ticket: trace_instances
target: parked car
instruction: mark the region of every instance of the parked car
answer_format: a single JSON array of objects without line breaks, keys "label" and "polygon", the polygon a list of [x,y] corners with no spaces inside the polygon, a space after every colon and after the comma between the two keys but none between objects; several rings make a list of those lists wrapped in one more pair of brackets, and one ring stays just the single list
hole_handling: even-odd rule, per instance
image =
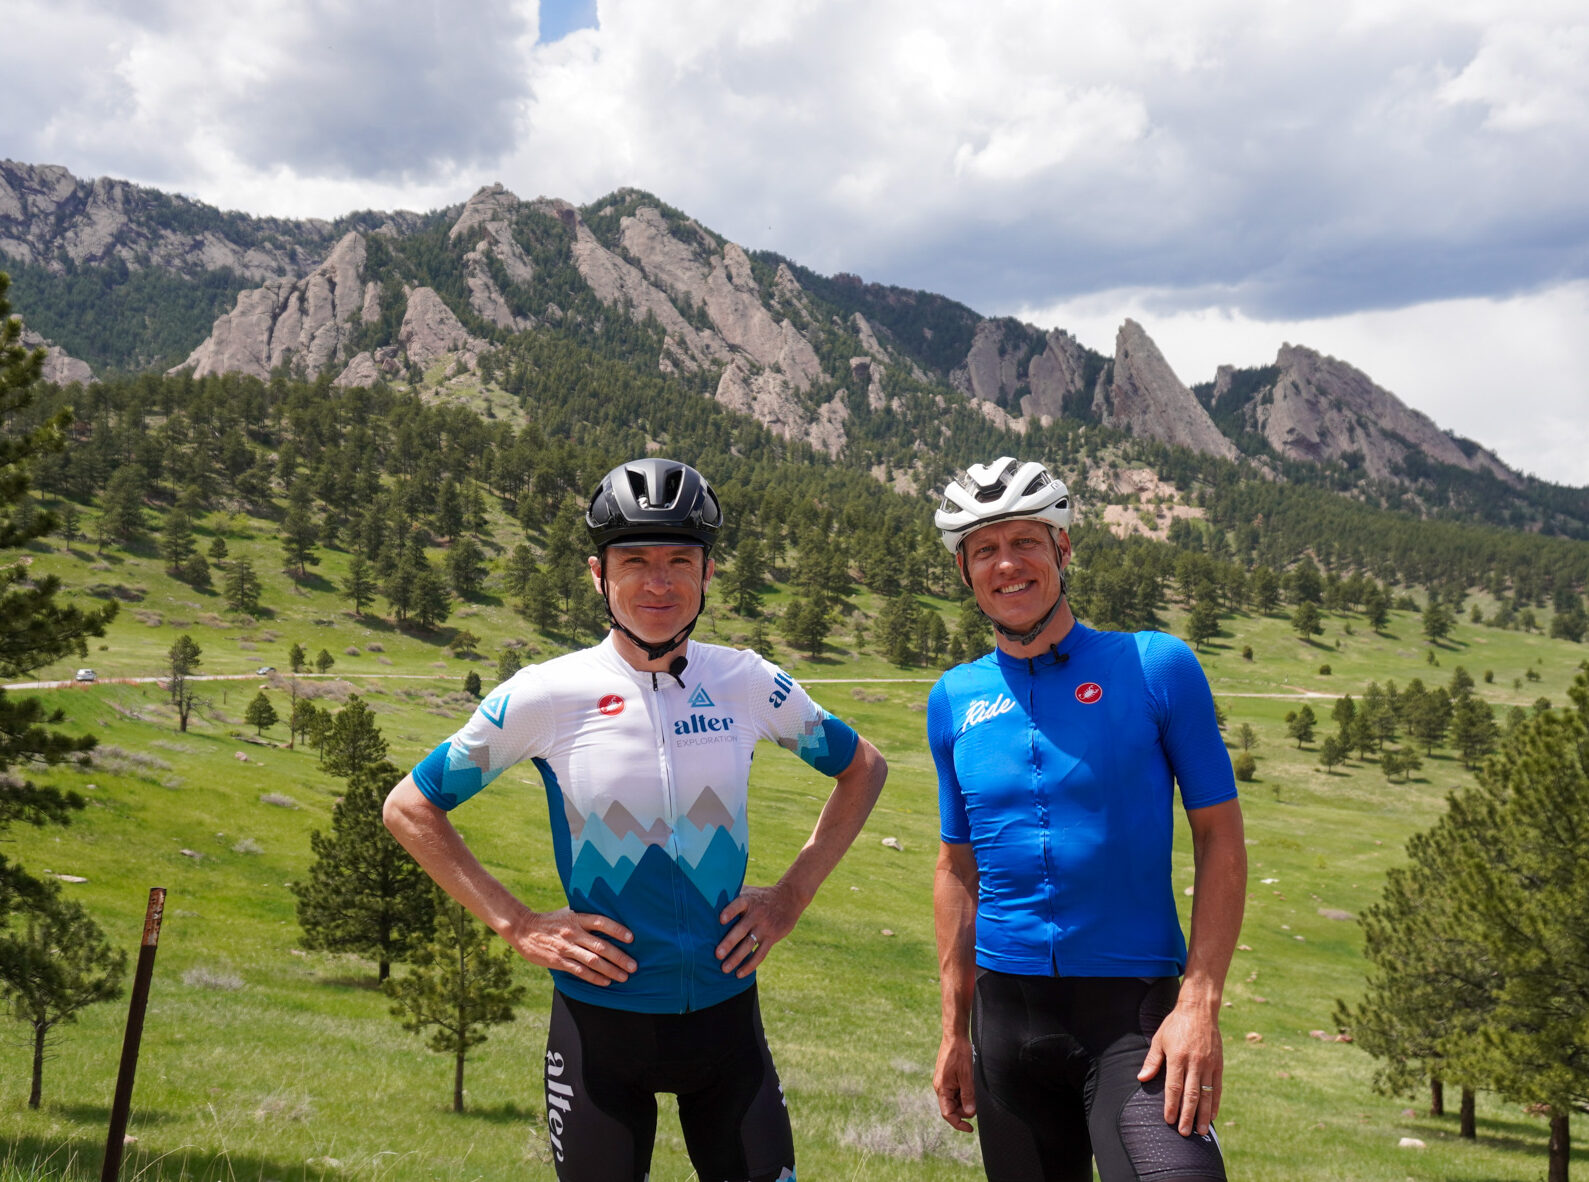
[{"label": "parked car", "polygon": [[78,682],[96,682],[96,672],[91,668],[79,668],[74,675],[74,680]]},{"label": "parked car", "polygon": [[257,675],[266,675],[276,672],[275,667],[268,665],[263,665],[257,669]]}]

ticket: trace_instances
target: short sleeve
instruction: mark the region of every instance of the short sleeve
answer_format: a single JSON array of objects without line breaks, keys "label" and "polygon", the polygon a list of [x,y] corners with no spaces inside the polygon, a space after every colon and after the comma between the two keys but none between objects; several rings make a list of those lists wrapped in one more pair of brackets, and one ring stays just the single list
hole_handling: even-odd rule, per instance
[{"label": "short sleeve", "polygon": [[460,730],[432,750],[411,772],[413,780],[427,800],[438,807],[449,811],[473,796],[508,768],[524,759],[547,753],[552,733],[550,704],[532,667],[515,675],[483,700]]},{"label": "short sleeve", "polygon": [[1183,807],[1189,810],[1215,805],[1236,798],[1237,794],[1231,762],[1218,728],[1212,694],[1206,675],[1187,643],[1163,632],[1150,634],[1142,660],[1147,691],[1156,705],[1162,744],[1180,790]]},{"label": "short sleeve", "polygon": [[941,678],[929,694],[927,713],[927,734],[929,746],[938,773],[938,783],[941,841],[952,844],[969,843],[971,835],[962,792],[955,769],[953,755],[954,731],[952,712],[948,693]]},{"label": "short sleeve", "polygon": [[859,736],[850,726],[818,705],[792,677],[772,663],[758,657],[756,666],[749,674],[753,680],[747,691],[756,711],[760,737],[771,739],[794,753],[815,770],[830,777],[838,776],[850,765],[859,742]]}]

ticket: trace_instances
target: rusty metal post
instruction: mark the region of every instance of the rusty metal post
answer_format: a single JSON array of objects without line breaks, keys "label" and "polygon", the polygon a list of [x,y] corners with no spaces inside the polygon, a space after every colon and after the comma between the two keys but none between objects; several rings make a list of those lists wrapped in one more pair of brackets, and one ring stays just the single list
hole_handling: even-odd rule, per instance
[{"label": "rusty metal post", "polygon": [[165,903],[166,888],[157,887],[150,890],[142,939],[130,1003],[122,1053],[112,1108],[101,1182],[116,1182],[121,1164],[145,1013]]}]

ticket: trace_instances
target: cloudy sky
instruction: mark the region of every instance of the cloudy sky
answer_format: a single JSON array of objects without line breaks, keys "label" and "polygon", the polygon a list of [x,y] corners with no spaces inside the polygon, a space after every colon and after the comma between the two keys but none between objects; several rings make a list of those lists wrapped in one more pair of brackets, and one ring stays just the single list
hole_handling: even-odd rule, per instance
[{"label": "cloudy sky", "polygon": [[988,314],[1011,313],[1109,352],[1122,317],[1140,319],[1188,384],[1210,379],[1217,364],[1264,365],[1287,340],[1343,357],[1444,426],[1488,444],[1515,466],[1553,480],[1589,485],[1589,0],[1116,0],[1079,4],[1049,0],[542,0],[237,1],[224,5],[173,0],[6,0],[4,157],[134,180],[248,212],[332,216],[357,208],[432,208],[461,201],[483,183],[585,203],[621,185],[640,185],[747,247],[774,249],[819,270],[942,292]]}]

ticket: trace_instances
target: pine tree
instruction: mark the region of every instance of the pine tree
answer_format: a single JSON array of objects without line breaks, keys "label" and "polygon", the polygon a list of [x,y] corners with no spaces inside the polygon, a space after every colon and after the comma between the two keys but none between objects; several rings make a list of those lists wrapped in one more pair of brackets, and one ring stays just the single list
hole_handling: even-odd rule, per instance
[{"label": "pine tree", "polygon": [[253,615],[258,613],[262,586],[251,561],[244,558],[237,558],[229,564],[223,586],[223,595],[229,609],[240,614]]},{"label": "pine tree", "polygon": [[1189,615],[1187,625],[1188,637],[1195,649],[1200,650],[1203,644],[1217,636],[1220,628],[1218,608],[1209,600],[1202,600],[1195,605]]},{"label": "pine tree", "polygon": [[263,730],[276,724],[280,719],[264,691],[260,690],[245,709],[244,721],[250,725],[255,725],[257,734],[262,735]]},{"label": "pine tree", "polygon": [[1296,605],[1291,617],[1291,626],[1304,641],[1323,633],[1323,626],[1320,613],[1316,604],[1310,600],[1304,600]]},{"label": "pine tree", "polygon": [[1495,721],[1493,709],[1489,704],[1475,695],[1467,694],[1455,701],[1452,708],[1450,732],[1451,741],[1468,769],[1476,768],[1486,755],[1493,751],[1499,736],[1499,729]]},{"label": "pine tree", "polygon": [[1423,610],[1421,624],[1423,633],[1430,644],[1436,644],[1447,637],[1454,626],[1454,616],[1451,609],[1432,595]]},{"label": "pine tree", "polygon": [[990,651],[994,647],[991,623],[977,606],[974,598],[968,596],[961,601],[955,635],[963,642],[966,659],[974,659]]},{"label": "pine tree", "polygon": [[496,673],[498,682],[502,682],[512,677],[522,666],[522,660],[520,650],[515,646],[508,646],[503,648],[499,656]]},{"label": "pine tree", "polygon": [[1375,1088],[1385,1094],[1403,1094],[1424,1081],[1431,1087],[1432,1109],[1441,1109],[1444,1079],[1462,1081],[1466,1119],[1462,1135],[1472,1137],[1471,1098],[1479,1077],[1452,1064],[1451,1057],[1482,1027],[1493,1010],[1496,975],[1492,954],[1448,887],[1455,852],[1464,840],[1448,816],[1427,832],[1415,835],[1408,843],[1409,866],[1389,869],[1381,899],[1360,918],[1369,970],[1364,997],[1355,1007],[1338,1000],[1335,1020],[1351,1033],[1356,1044],[1381,1062],[1374,1079]]},{"label": "pine tree", "polygon": [[1321,742],[1319,749],[1319,763],[1325,767],[1327,773],[1332,772],[1334,767],[1344,763],[1346,756],[1346,748],[1344,742],[1336,735],[1326,735]]},{"label": "pine tree", "polygon": [[314,668],[321,674],[327,673],[335,663],[335,659],[326,648],[321,648],[314,658]]},{"label": "pine tree", "polygon": [[513,980],[516,957],[507,946],[493,947],[494,937],[458,904],[444,897],[437,900],[434,939],[413,953],[414,972],[386,982],[384,990],[393,1000],[391,1011],[405,1029],[414,1033],[433,1031],[427,1044],[432,1051],[454,1056],[453,1111],[463,1112],[464,1074],[467,1053],[487,1041],[486,1027],[514,1020],[513,1007],[524,1000],[527,990]]},{"label": "pine tree", "polygon": [[385,760],[388,748],[372,712],[355,693],[332,719],[321,756],[326,770],[334,776],[349,778],[361,771]]},{"label": "pine tree", "polygon": [[504,591],[507,597],[521,601],[528,600],[530,581],[538,569],[533,552],[527,543],[519,542],[515,546],[508,559],[503,572]]},{"label": "pine tree", "polygon": [[[33,386],[44,360],[44,350],[28,351],[20,347],[21,322],[9,316],[8,277],[0,272],[0,420],[8,425],[0,437],[0,551],[11,551],[56,528],[50,513],[29,513],[29,471],[39,460],[60,452],[73,414],[66,408],[29,430],[18,426],[33,404]],[[0,565],[0,677],[20,677],[72,654],[86,655],[86,637],[101,636],[115,613],[115,604],[89,611],[56,603],[62,580],[53,575],[39,576],[6,553]],[[34,784],[9,770],[20,764],[57,764],[64,760],[84,757],[96,744],[93,736],[71,736],[51,728],[64,721],[63,711],[47,711],[37,697],[13,698],[0,688],[0,836],[14,823],[63,824],[86,803],[79,793]],[[0,921],[18,894],[43,890],[40,882],[0,855]]]},{"label": "pine tree", "polygon": [[1520,726],[1504,749],[1480,772],[1478,789],[1452,799],[1450,817],[1462,840],[1447,865],[1454,906],[1463,910],[1489,954],[1494,973],[1493,1007],[1477,1035],[1465,1041],[1460,1055],[1482,1081],[1512,1101],[1547,1105],[1551,1127],[1549,1179],[1562,1182],[1567,1178],[1569,1113],[1589,1105],[1589,1063],[1583,1055],[1583,1030],[1589,1026],[1589,995],[1584,966],[1589,963],[1589,827],[1589,675],[1579,674],[1570,691],[1576,710],[1538,714]]},{"label": "pine tree", "polygon": [[386,760],[363,765],[349,777],[348,787],[332,811],[330,833],[313,832],[310,841],[313,857],[306,880],[293,884],[298,918],[308,949],[364,954],[377,962],[378,980],[387,980],[392,962],[406,958],[430,933],[434,911],[434,890],[430,880],[385,827],[381,814],[386,794],[402,773]]},{"label": "pine tree", "polygon": [[521,609],[531,623],[539,632],[546,633],[556,626],[559,613],[557,592],[553,579],[543,571],[536,571],[528,577],[521,605]]},{"label": "pine tree", "polygon": [[439,574],[432,569],[426,568],[419,573],[414,586],[413,616],[420,628],[430,632],[447,619],[451,612],[451,593]]},{"label": "pine tree", "polygon": [[0,985],[14,1017],[32,1027],[32,1071],[29,1107],[40,1107],[43,1066],[50,1037],[56,1026],[75,1022],[78,1012],[92,1004],[119,998],[126,964],[125,952],[112,946],[80,903],[63,898],[57,884],[45,881],[30,893],[19,922],[0,936]]},{"label": "pine tree", "polygon": [[914,631],[922,610],[913,595],[897,594],[885,600],[879,612],[872,634],[872,640],[878,652],[894,665],[907,665],[912,663],[914,655]]},{"label": "pine tree", "polygon": [[480,546],[471,538],[466,536],[456,540],[448,551],[446,562],[448,580],[452,588],[461,598],[470,599],[479,594],[485,578],[484,556]]},{"label": "pine tree", "polygon": [[306,649],[300,644],[295,642],[289,647],[288,660],[289,668],[295,674],[302,672],[306,666],[307,658]]},{"label": "pine tree", "polygon": [[752,535],[741,541],[727,570],[718,576],[726,600],[733,611],[746,618],[755,618],[760,614],[763,598],[762,587],[766,578],[766,565],[760,541]]},{"label": "pine tree", "polygon": [[287,513],[283,521],[281,537],[284,558],[288,566],[294,569],[295,579],[302,580],[306,575],[305,565],[317,565],[319,560],[316,550],[318,531],[310,510],[310,495],[307,485],[300,483],[293,489]]},{"label": "pine tree", "polygon": [[178,637],[167,653],[168,691],[172,704],[177,708],[179,716],[179,732],[185,733],[192,712],[198,702],[197,689],[190,677],[202,662],[202,650],[188,634],[184,633]]},{"label": "pine tree", "polygon": [[814,596],[798,595],[791,601],[785,612],[783,623],[784,634],[791,646],[813,658],[821,655],[831,628],[831,609],[826,605],[825,598],[819,594]]},{"label": "pine tree", "polygon": [[368,560],[361,554],[356,554],[350,559],[347,576],[342,588],[344,596],[353,602],[356,616],[362,616],[365,605],[373,601],[377,592],[373,575]]},{"label": "pine tree", "polygon": [[1314,737],[1314,731],[1317,721],[1316,716],[1309,705],[1304,704],[1298,711],[1286,712],[1287,735],[1297,739],[1299,749],[1307,742],[1311,742]]},{"label": "pine tree", "polygon": [[159,544],[159,551],[165,562],[167,572],[178,577],[193,557],[197,555],[197,546],[194,538],[191,518],[181,510],[173,509],[166,517]]},{"label": "pine tree", "polygon": [[129,464],[120,467],[112,474],[101,502],[101,515],[99,527],[101,547],[106,539],[126,542],[141,537],[147,530],[144,506],[145,479],[141,467]]}]

